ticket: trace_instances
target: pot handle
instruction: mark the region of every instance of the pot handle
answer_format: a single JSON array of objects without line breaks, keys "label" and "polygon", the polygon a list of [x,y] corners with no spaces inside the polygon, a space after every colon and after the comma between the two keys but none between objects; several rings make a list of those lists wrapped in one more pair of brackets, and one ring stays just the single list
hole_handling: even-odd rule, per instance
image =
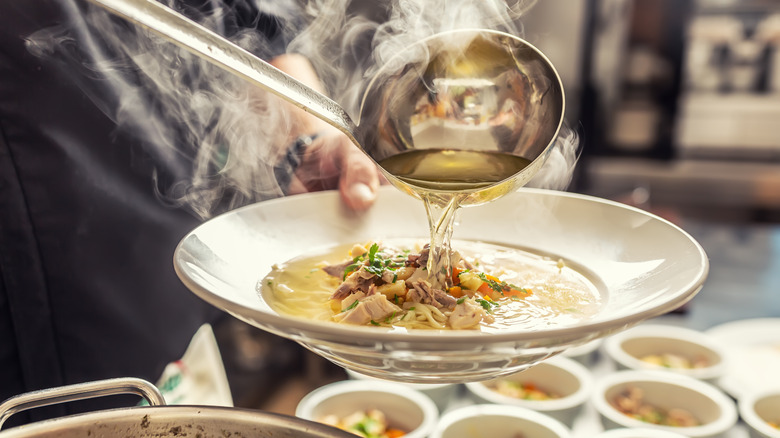
[{"label": "pot handle", "polygon": [[150,406],[165,405],[165,400],[157,387],[145,380],[137,378],[115,378],[34,391],[18,395],[10,398],[0,404],[0,430],[5,421],[14,414],[29,409],[61,403],[110,395],[127,394],[133,394],[141,396],[148,402]]}]

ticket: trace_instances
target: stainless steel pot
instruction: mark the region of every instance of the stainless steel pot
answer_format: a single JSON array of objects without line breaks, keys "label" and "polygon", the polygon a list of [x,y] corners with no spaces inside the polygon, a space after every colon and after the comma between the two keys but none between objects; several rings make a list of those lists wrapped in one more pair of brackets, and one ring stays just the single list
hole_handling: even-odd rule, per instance
[{"label": "stainless steel pot", "polygon": [[27,438],[116,437],[120,438],[137,437],[161,438],[170,437],[208,438],[289,437],[312,438],[355,438],[351,434],[325,425],[285,415],[236,408],[203,406],[166,406],[163,397],[154,385],[141,379],[120,378],[67,386],[33,392],[12,397],[0,404],[0,425],[13,414],[36,407],[108,395],[128,393],[139,395],[146,399],[150,406],[105,410],[53,419],[0,431],[0,438]]}]

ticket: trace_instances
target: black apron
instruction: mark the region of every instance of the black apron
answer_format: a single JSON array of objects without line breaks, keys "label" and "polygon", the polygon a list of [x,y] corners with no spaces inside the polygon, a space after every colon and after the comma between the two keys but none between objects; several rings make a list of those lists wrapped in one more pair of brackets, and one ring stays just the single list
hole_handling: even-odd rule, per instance
[{"label": "black apron", "polygon": [[[68,22],[62,7],[71,0],[1,0],[0,5],[0,400],[28,391],[112,377],[133,376],[156,381],[167,363],[180,358],[198,327],[222,314],[183,287],[172,267],[172,254],[179,240],[200,222],[190,212],[164,205],[155,194],[155,185],[172,174],[187,172],[187,156],[181,155],[176,162],[163,162],[130,133],[116,130],[116,125],[96,107],[62,66],[30,53],[24,39],[38,30]],[[68,406],[30,412],[33,420],[81,409]],[[101,399],[92,405],[105,407],[108,403]]]}]

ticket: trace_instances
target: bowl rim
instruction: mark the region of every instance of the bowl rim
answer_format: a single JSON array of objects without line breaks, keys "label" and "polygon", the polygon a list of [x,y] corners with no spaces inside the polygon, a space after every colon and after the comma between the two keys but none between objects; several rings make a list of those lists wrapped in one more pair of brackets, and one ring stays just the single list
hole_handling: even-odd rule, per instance
[{"label": "bowl rim", "polygon": [[[484,385],[485,381],[465,383],[466,388],[478,397],[495,404],[527,407],[537,411],[551,412],[570,409],[585,403],[591,394],[595,380],[586,367],[572,359],[560,356],[556,356],[545,360],[529,368],[545,365],[549,365],[573,376],[577,379],[580,385],[577,391],[567,396],[555,399],[545,400],[525,400],[503,395],[492,390]],[[502,379],[524,372],[525,370],[497,378]]]},{"label": "bowl rim", "polygon": [[[638,437],[651,438],[687,438],[683,435],[672,431],[658,429],[646,428],[620,428],[607,430],[598,434],[593,438],[634,438]],[[650,434],[648,435],[639,435],[641,434]]]},{"label": "bowl rim", "polygon": [[419,391],[426,391],[458,385],[455,383],[418,383],[396,382],[368,375],[349,369],[345,369],[346,372],[351,379],[359,381],[368,381],[375,382],[373,381],[396,383],[407,386],[412,389]]},{"label": "bowl rim", "polygon": [[604,338],[597,338],[585,342],[579,345],[566,349],[560,354],[564,357],[575,359],[587,356],[599,350],[603,344]]},{"label": "bowl rim", "polygon": [[[690,328],[668,324],[652,323],[638,325],[629,329],[606,338],[603,345],[604,350],[611,359],[629,369],[636,370],[657,370],[680,374],[706,380],[714,380],[725,374],[728,360],[725,348],[714,339],[705,333]],[[675,341],[681,341],[696,344],[708,350],[718,356],[719,362],[710,366],[696,369],[678,369],[661,367],[646,363],[625,351],[622,346],[625,341],[638,338],[663,338]]]},{"label": "bowl rim", "polygon": [[418,407],[422,413],[422,423],[415,429],[406,433],[405,437],[414,438],[423,438],[430,435],[439,420],[439,411],[432,399],[428,396],[401,383],[380,381],[350,380],[343,380],[324,385],[310,392],[301,399],[295,408],[295,416],[306,420],[317,421],[312,415],[314,408],[324,401],[338,395],[365,392],[382,392],[406,399]]},{"label": "bowl rim", "polygon": [[[678,432],[690,437],[707,437],[722,433],[735,425],[738,419],[737,405],[727,396],[713,385],[698,379],[680,374],[651,370],[624,370],[610,374],[597,381],[595,389],[591,397],[591,401],[599,414],[622,427],[640,427]],[[688,427],[680,427],[657,425],[631,418],[615,409],[604,396],[607,390],[615,386],[627,384],[633,382],[639,382],[660,383],[674,385],[700,394],[708,398],[720,407],[721,415],[714,421],[703,425]]]},{"label": "bowl rim", "polygon": [[780,437],[780,430],[773,428],[767,424],[765,420],[760,417],[755,410],[755,404],[762,399],[769,397],[777,397],[780,404],[780,386],[767,388],[747,392],[739,398],[737,403],[739,414],[743,421],[751,428],[762,434],[771,437]]},{"label": "bowl rim", "polygon": [[539,424],[547,428],[558,435],[561,438],[572,438],[571,431],[560,421],[546,414],[536,411],[532,409],[518,406],[498,404],[473,404],[475,405],[463,406],[445,412],[440,418],[437,425],[430,435],[430,438],[442,438],[442,433],[445,429],[458,421],[468,418],[477,417],[488,415],[497,415],[528,420]]},{"label": "bowl rim", "polygon": [[745,373],[742,366],[746,360],[744,353],[755,348],[760,348],[769,344],[775,345],[780,338],[777,334],[780,333],[780,317],[755,317],[728,321],[705,330],[705,334],[722,341],[730,363],[723,376],[718,379],[717,385],[734,398],[739,399],[749,392],[764,389],[766,385],[764,381],[745,380]]},{"label": "bowl rim", "polygon": [[[210,291],[188,276],[183,261],[179,258],[189,240],[197,240],[198,232],[215,220],[227,216],[248,214],[260,204],[267,206],[288,202],[292,199],[302,200],[314,197],[324,198],[329,197],[334,205],[338,205],[340,196],[337,191],[311,192],[273,199],[235,209],[222,214],[193,229],[182,238],[174,251],[174,270],[184,285],[203,300],[234,315],[238,318],[262,327],[284,327],[287,332],[304,332],[326,338],[342,338],[380,343],[421,343],[444,344],[463,343],[481,345],[487,336],[493,343],[538,341],[543,333],[545,338],[558,338],[564,343],[581,340],[583,329],[598,333],[632,326],[643,320],[662,315],[686,303],[701,290],[709,272],[709,260],[702,246],[688,233],[676,224],[644,210],[611,200],[583,194],[522,187],[504,198],[509,198],[513,195],[546,197],[598,204],[625,211],[662,224],[682,236],[698,256],[698,273],[678,289],[673,298],[643,309],[639,312],[603,319],[597,319],[578,324],[541,330],[507,330],[499,332],[488,332],[469,330],[397,330],[393,328],[367,327],[339,324],[280,314],[276,312],[244,307],[218,293]],[[412,199],[408,195],[391,186],[382,186],[377,196],[384,198],[395,196]]]}]

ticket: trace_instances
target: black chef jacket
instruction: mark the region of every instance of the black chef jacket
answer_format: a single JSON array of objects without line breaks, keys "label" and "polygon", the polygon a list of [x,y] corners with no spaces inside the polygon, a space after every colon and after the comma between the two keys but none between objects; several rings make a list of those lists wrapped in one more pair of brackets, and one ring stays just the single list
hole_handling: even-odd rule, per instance
[{"label": "black chef jacket", "polygon": [[[59,64],[31,55],[23,40],[35,31],[66,22],[62,6],[72,0],[0,0],[0,400],[28,391],[105,378],[133,376],[156,381],[168,362],[180,358],[197,328],[221,313],[189,292],[177,278],[172,267],[172,254],[179,240],[199,222],[185,210],[164,206],[154,194],[153,170],[164,177],[167,169],[129,133],[120,131],[76,86],[72,77]],[[50,413],[31,411],[31,418],[63,414],[73,409],[61,407]],[[94,406],[106,406],[104,399]]]}]

